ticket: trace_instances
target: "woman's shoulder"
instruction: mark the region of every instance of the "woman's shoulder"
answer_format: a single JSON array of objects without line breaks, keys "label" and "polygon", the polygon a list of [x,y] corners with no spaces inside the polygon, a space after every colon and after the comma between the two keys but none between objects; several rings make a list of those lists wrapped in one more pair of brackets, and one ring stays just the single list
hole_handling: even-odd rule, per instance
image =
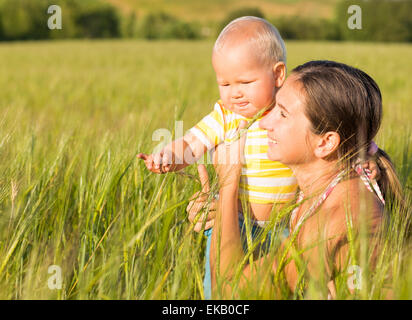
[{"label": "woman's shoulder", "polygon": [[367,188],[362,180],[357,175],[347,180],[343,181],[336,186],[325,201],[322,210],[326,214],[328,214],[328,226],[337,225],[346,226],[349,216],[355,226],[359,224],[361,215],[367,218],[368,223],[372,225],[379,224],[383,216],[383,207],[378,197]]},{"label": "woman's shoulder", "polygon": [[345,204],[349,204],[355,208],[359,206],[362,202],[366,202],[374,207],[378,208],[383,211],[383,208],[379,199],[376,194],[370,191],[366,186],[364,182],[358,175],[354,175],[348,179],[344,180],[337,184],[332,192],[325,202],[326,205],[341,206]]}]

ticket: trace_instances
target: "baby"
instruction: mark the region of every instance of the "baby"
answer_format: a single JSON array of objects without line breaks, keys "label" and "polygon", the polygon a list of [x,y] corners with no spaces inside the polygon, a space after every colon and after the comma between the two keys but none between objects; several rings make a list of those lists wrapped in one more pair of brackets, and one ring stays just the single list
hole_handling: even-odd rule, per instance
[{"label": "baby", "polygon": [[[231,22],[221,32],[214,45],[212,56],[212,63],[215,72],[220,94],[220,100],[216,103],[212,112],[205,117],[197,124],[183,137],[170,143],[160,153],[148,155],[139,153],[138,157],[144,160],[147,167],[151,172],[160,173],[180,170],[196,161],[208,150],[215,148],[218,144],[233,139],[242,120],[249,121],[266,108],[268,112],[275,104],[275,94],[284,82],[286,73],[286,52],[284,42],[275,27],[263,19],[254,17],[242,17]],[[256,223],[268,220],[274,205],[285,203],[294,197],[297,185],[292,171],[281,163],[269,160],[267,154],[268,142],[267,131],[259,128],[259,120],[264,116],[266,112],[259,116],[253,124],[247,128],[245,148],[245,162],[243,166],[238,193],[245,197],[249,207],[250,216]]]}]

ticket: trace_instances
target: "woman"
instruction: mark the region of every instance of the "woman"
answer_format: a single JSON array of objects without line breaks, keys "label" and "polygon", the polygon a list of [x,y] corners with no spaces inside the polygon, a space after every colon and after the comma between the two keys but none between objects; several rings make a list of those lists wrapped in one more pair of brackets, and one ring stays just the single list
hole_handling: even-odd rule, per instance
[{"label": "woman", "polygon": [[[334,276],[347,269],[355,255],[349,253],[351,236],[356,236],[362,228],[370,241],[378,234],[383,218],[384,196],[400,196],[399,182],[387,155],[379,149],[373,150],[373,140],[381,123],[382,111],[381,95],[377,84],[365,73],[353,67],[330,61],[312,61],[295,68],[278,93],[276,106],[260,121],[260,126],[268,131],[268,155],[271,160],[282,162],[293,170],[299,186],[298,207],[293,211],[290,221],[290,234],[282,248],[293,242],[297,251],[290,250],[285,260],[277,261],[272,257],[266,256],[244,267],[238,286],[247,286],[250,278],[256,276],[256,272],[268,269],[278,275],[281,266],[291,291],[300,283],[297,261],[303,263],[311,278],[318,279],[325,277],[330,297],[335,297]],[[218,274],[222,280],[217,291],[228,297],[234,297],[229,280],[235,276],[234,265],[239,264],[245,257],[240,238],[238,216],[238,183],[241,171],[241,160],[234,164],[216,165],[220,183],[219,206],[215,220],[210,260],[213,287],[216,293]],[[368,150],[374,154],[381,171],[380,187],[361,173],[361,168],[356,164],[364,158]],[[219,154],[239,154],[243,154],[244,136],[226,150],[221,150],[226,146],[220,146]],[[297,259],[293,252],[300,252]],[[222,159],[218,163],[228,163]],[[348,221],[353,226],[348,228]]]}]

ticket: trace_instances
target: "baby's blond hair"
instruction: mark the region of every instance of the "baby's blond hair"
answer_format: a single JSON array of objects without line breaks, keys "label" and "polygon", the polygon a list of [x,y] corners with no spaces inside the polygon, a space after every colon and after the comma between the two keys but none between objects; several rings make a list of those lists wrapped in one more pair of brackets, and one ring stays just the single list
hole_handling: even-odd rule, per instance
[{"label": "baby's blond hair", "polygon": [[245,37],[244,40],[252,44],[255,52],[262,62],[272,65],[280,61],[286,63],[286,50],[284,42],[278,31],[274,26],[264,19],[252,16],[243,16],[232,21],[222,30],[217,39],[214,46],[213,51],[217,52],[223,48],[226,43],[236,35]]}]

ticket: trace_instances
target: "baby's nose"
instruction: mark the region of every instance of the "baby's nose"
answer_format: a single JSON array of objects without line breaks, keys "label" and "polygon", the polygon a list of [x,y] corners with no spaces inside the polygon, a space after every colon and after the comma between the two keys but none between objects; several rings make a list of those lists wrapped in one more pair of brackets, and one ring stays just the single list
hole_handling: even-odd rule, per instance
[{"label": "baby's nose", "polygon": [[235,87],[232,91],[232,97],[235,98],[239,98],[243,96],[243,93],[241,92],[242,91],[236,88]]}]

